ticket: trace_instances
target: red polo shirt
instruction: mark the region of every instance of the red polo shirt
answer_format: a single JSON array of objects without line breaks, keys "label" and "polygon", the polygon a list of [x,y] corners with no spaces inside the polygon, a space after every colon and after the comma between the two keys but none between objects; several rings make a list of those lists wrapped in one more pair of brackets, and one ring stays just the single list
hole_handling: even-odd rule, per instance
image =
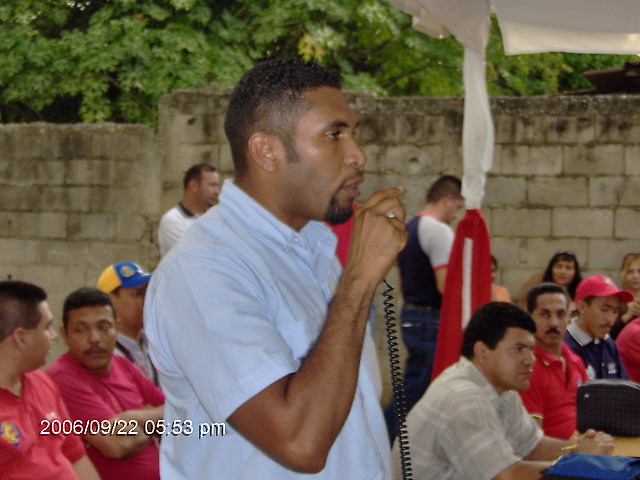
[{"label": "red polo shirt", "polygon": [[545,435],[562,439],[568,439],[576,430],[576,396],[578,387],[588,379],[585,366],[581,358],[571,351],[569,347],[562,343],[562,355],[566,362],[566,373],[563,369],[561,360],[543,351],[536,345],[534,349],[536,359],[528,390],[519,392],[529,413],[542,417],[542,425]]},{"label": "red polo shirt", "polygon": [[625,327],[619,334],[615,341],[619,351],[620,359],[629,376],[630,379],[636,382],[640,382],[640,317],[628,323]]},{"label": "red polo shirt", "polygon": [[[4,388],[0,388],[0,472],[3,479],[18,480],[58,480],[77,479],[72,465],[86,454],[81,439],[75,435],[53,434],[50,422],[52,420],[69,422],[69,416],[57,388],[49,378],[40,371],[32,371],[22,375],[22,395],[18,396]],[[52,429],[60,433],[60,423],[56,422],[58,427]]]}]

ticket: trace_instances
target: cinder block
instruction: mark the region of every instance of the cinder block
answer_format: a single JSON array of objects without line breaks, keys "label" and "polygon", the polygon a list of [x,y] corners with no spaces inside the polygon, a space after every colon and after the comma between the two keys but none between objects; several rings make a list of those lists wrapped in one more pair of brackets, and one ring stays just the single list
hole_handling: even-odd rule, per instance
[{"label": "cinder block", "polygon": [[[633,239],[640,240],[640,209],[636,208],[618,208],[615,212],[615,224],[614,237],[617,239]],[[637,250],[640,251],[640,242],[639,240]]]},{"label": "cinder block", "polygon": [[414,112],[408,111],[395,115],[396,129],[399,136],[394,139],[395,143],[417,145],[422,145],[437,144],[442,142],[445,130],[445,124],[444,119],[440,116],[425,115],[424,113],[412,113]]},{"label": "cinder block", "polygon": [[41,189],[37,186],[23,186],[3,185],[0,189],[0,208],[4,211],[16,212],[33,211],[38,210],[40,206],[40,195]]},{"label": "cinder block", "polygon": [[559,238],[530,238],[526,240],[520,253],[523,266],[541,271],[545,270],[550,260],[555,253],[559,251],[571,251],[576,255],[579,264],[581,268],[585,266],[588,259],[588,239],[580,238],[577,235],[573,237]]},{"label": "cinder block", "polygon": [[84,241],[54,240],[40,244],[42,260],[40,264],[45,264],[69,266],[75,266],[82,265],[86,267],[92,265],[93,260],[89,253],[89,243]]},{"label": "cinder block", "polygon": [[557,116],[548,119],[545,125],[545,129],[541,132],[542,136],[547,143],[556,144],[572,144],[576,142],[577,138],[577,120],[575,117],[565,116]]},{"label": "cinder block", "polygon": [[521,294],[524,286],[532,276],[539,273],[540,270],[516,268],[505,268],[502,273],[502,283],[508,290],[513,302],[520,300]]},{"label": "cinder block", "polygon": [[63,213],[53,213],[49,212],[37,213],[30,213],[26,212],[17,216],[18,230],[21,238],[66,238],[67,215]]},{"label": "cinder block", "polygon": [[521,241],[520,239],[508,238],[493,236],[490,231],[491,237],[491,251],[498,261],[499,269],[503,272],[509,268],[520,268],[519,253]]},{"label": "cinder block", "polygon": [[622,145],[609,144],[607,145],[597,145],[589,147],[580,145],[569,147],[564,147],[563,152],[564,165],[563,168],[563,173],[570,174],[591,175],[600,174],[615,175],[622,174],[624,169],[624,150]]},{"label": "cinder block", "polygon": [[186,166],[183,171],[185,171],[189,166],[201,163],[205,163],[215,165],[219,165],[218,150],[218,145],[200,145],[182,144],[178,149],[180,157]]},{"label": "cinder block", "polygon": [[516,124],[513,116],[506,114],[501,114],[497,113],[493,116],[495,136],[495,144],[512,144],[515,142],[516,128]]},{"label": "cinder block", "polygon": [[640,127],[637,120],[630,116],[619,113],[601,116],[596,124],[596,134],[595,138],[598,143],[625,143],[632,139],[640,138]]},{"label": "cinder block", "polygon": [[118,214],[125,213],[131,213],[135,212],[141,214],[143,213],[144,200],[142,196],[144,193],[144,189],[135,187],[129,188],[120,188],[114,187],[107,191],[105,196],[108,207],[103,211],[110,213]]},{"label": "cinder block", "polygon": [[579,116],[576,120],[576,142],[579,144],[584,144],[594,142],[596,134],[595,132],[596,128],[595,127],[596,121],[594,116]]},{"label": "cinder block", "polygon": [[587,182],[586,178],[555,176],[556,177],[542,176],[534,176],[529,179],[527,191],[529,203],[533,205],[548,206],[582,206],[586,204],[588,199]]},{"label": "cinder block", "polygon": [[65,168],[63,162],[39,158],[18,158],[0,162],[0,182],[5,183],[9,183],[15,186],[46,185],[62,185],[64,182]]},{"label": "cinder block", "polygon": [[524,178],[489,175],[485,187],[485,195],[483,201],[483,206],[496,206],[500,205],[513,207],[522,205],[526,199],[526,181]]},{"label": "cinder block", "polygon": [[410,176],[417,175],[423,175],[435,172],[442,171],[443,163],[443,155],[441,146],[428,146],[400,145],[383,147],[383,152],[381,158],[382,174],[397,173]]},{"label": "cinder block", "polygon": [[19,272],[20,267],[16,265],[12,262],[11,264],[4,264],[0,261],[0,280],[20,280],[21,278]]},{"label": "cinder block", "polygon": [[0,211],[0,237],[16,237],[19,230],[18,219],[18,213],[12,212]]},{"label": "cinder block", "polygon": [[640,251],[640,243],[637,237],[632,239],[622,239],[618,238],[610,239],[593,239],[588,241],[589,263],[590,268],[589,271],[593,274],[597,274],[601,271],[613,270],[612,279],[620,286],[621,279],[619,275],[619,270],[622,264],[623,257],[628,253]]},{"label": "cinder block", "polygon": [[147,242],[116,243],[96,242],[91,242],[89,246],[89,251],[93,260],[92,263],[100,272],[109,264],[121,261],[131,261],[137,263],[150,272],[155,266],[150,260],[153,256],[151,245]]},{"label": "cinder block", "polygon": [[640,178],[627,176],[597,176],[590,178],[590,204],[594,206],[614,207],[623,206],[637,206],[640,193]]},{"label": "cinder block", "polygon": [[544,123],[545,121],[544,117],[537,115],[530,115],[526,116],[519,116],[514,119],[515,127],[515,143],[520,144],[533,144],[534,142],[542,140],[540,133],[544,131],[545,127]]},{"label": "cinder block", "polygon": [[624,187],[621,193],[619,205],[624,206],[638,206],[639,203],[638,200],[640,197],[640,176],[624,176]]},{"label": "cinder block", "polygon": [[108,160],[95,160],[79,159],[70,159],[67,163],[67,172],[65,180],[66,184],[71,185],[110,185],[113,180],[112,173],[113,162]]},{"label": "cinder block", "polygon": [[95,200],[96,195],[92,193],[92,189],[88,187],[74,187],[52,186],[40,190],[34,198],[37,202],[35,206],[28,210],[35,211],[63,212],[78,211],[88,211],[100,204]]},{"label": "cinder block", "polygon": [[20,265],[40,263],[40,246],[41,242],[38,240],[28,240],[21,238],[0,238],[0,265]]},{"label": "cinder block", "polygon": [[47,158],[46,145],[48,142],[45,133],[46,129],[37,127],[34,131],[33,125],[23,130],[19,130],[15,131],[13,141],[15,149],[16,158],[29,160]]},{"label": "cinder block", "polygon": [[116,238],[116,215],[110,214],[70,214],[68,222],[68,235],[70,240],[95,239],[107,240]]},{"label": "cinder block", "polygon": [[562,156],[561,147],[546,147],[511,146],[513,147],[503,147],[501,154],[502,162],[502,171],[499,173],[514,175],[545,175],[560,174],[562,167]]},{"label": "cinder block", "polygon": [[545,237],[550,235],[551,231],[551,211],[547,209],[517,208],[492,208],[492,223],[490,226],[490,230],[494,236],[518,238],[524,236]]},{"label": "cinder block", "polygon": [[181,143],[198,144],[203,144],[220,143],[225,141],[224,130],[223,125],[224,117],[219,114],[221,112],[207,112],[209,113],[195,114],[177,115],[175,119],[180,128],[174,132]]},{"label": "cinder block", "polygon": [[623,177],[615,176],[600,176],[598,177],[593,177],[589,179],[589,204],[593,206],[599,206],[614,207],[619,204],[625,182]]},{"label": "cinder block", "polygon": [[564,208],[557,208],[553,210],[552,219],[552,235],[558,237],[608,238],[613,235],[613,222],[614,214],[613,209]]},{"label": "cinder block", "polygon": [[624,150],[625,168],[625,173],[628,175],[640,175],[640,145],[627,145]]},{"label": "cinder block", "polygon": [[131,214],[121,214],[116,216],[116,234],[117,238],[127,241],[131,240],[140,241],[144,239],[146,232],[150,231],[151,227],[145,218],[139,215]]},{"label": "cinder block", "polygon": [[[37,284],[46,290],[48,294],[59,288],[60,285],[70,285],[69,279],[67,276],[67,268],[62,265],[55,265],[37,264],[35,265],[25,265],[20,268],[20,275],[23,280],[26,281]],[[68,293],[71,293],[71,288],[64,290]]]},{"label": "cinder block", "polygon": [[[109,170],[111,177],[109,185],[118,188],[136,188],[141,189],[145,186],[142,184],[152,181],[159,182],[159,175],[149,170],[149,166],[144,158],[138,158],[134,160],[126,160],[114,159],[109,161]],[[161,169],[161,163],[158,158],[157,164],[154,169]]]}]

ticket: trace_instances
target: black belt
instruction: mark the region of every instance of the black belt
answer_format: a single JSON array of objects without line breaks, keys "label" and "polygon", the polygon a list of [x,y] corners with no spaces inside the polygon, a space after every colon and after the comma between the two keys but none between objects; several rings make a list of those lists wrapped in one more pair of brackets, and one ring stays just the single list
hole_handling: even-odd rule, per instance
[{"label": "black belt", "polygon": [[439,315],[440,314],[440,310],[428,305],[415,304],[411,303],[403,303],[403,309],[407,309],[416,311],[422,313],[427,313]]}]

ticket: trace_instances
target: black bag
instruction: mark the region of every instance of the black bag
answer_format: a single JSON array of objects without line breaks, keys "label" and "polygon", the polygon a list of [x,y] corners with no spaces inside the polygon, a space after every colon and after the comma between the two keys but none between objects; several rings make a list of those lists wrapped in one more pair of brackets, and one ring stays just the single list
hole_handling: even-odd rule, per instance
[{"label": "black bag", "polygon": [[640,479],[640,458],[632,457],[604,456],[574,452],[561,457],[546,471],[541,480],[631,480]]},{"label": "black bag", "polygon": [[586,382],[577,389],[577,430],[583,432],[590,428],[603,431],[614,436],[640,437],[640,384],[629,380],[615,379],[598,379]]}]

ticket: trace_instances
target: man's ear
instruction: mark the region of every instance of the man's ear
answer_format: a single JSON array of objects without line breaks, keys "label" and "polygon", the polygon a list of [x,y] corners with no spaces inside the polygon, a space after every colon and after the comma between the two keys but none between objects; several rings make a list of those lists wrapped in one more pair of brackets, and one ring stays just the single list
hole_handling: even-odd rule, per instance
[{"label": "man's ear", "polygon": [[264,171],[271,173],[277,170],[279,161],[282,157],[283,146],[281,141],[273,135],[262,132],[256,132],[249,138],[248,147],[251,161]]},{"label": "man's ear", "polygon": [[488,352],[488,347],[481,341],[476,341],[473,348],[474,358],[479,364],[483,364],[486,358],[487,350]]},{"label": "man's ear", "polygon": [[583,314],[585,310],[589,307],[589,304],[584,300],[580,300],[575,302],[576,308],[578,311],[579,312],[579,316]]},{"label": "man's ear", "polygon": [[24,351],[27,347],[27,329],[20,327],[16,327],[10,335],[13,343],[16,349],[20,351]]},{"label": "man's ear", "polygon": [[187,184],[187,190],[194,192],[198,190],[199,182],[199,180],[195,178],[192,178]]}]

